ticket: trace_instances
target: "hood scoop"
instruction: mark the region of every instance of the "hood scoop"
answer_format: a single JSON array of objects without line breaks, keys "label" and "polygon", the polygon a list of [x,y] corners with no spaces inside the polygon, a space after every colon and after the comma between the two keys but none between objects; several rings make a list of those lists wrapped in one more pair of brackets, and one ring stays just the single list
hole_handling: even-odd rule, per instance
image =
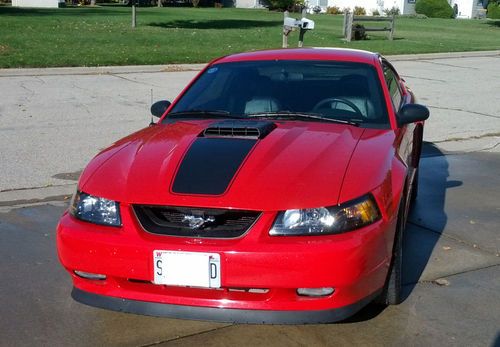
[{"label": "hood scoop", "polygon": [[268,135],[272,131],[277,127],[273,122],[267,121],[226,120],[213,123],[201,133],[201,137],[228,138],[239,138],[258,139],[262,139]]}]

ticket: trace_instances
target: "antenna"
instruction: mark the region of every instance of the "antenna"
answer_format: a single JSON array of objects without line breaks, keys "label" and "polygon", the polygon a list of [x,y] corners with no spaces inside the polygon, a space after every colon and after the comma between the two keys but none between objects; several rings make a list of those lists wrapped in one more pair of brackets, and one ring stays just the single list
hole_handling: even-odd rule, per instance
[{"label": "antenna", "polygon": [[[154,104],[153,103],[153,90],[151,87],[150,92],[150,97],[151,101],[150,105]],[[153,115],[151,115],[151,120],[149,126],[153,126],[155,125]]]}]

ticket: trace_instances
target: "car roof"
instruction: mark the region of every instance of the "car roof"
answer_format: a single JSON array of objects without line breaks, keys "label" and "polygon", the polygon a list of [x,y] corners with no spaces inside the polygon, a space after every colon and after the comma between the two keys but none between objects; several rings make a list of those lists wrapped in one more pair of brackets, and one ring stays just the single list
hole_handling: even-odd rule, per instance
[{"label": "car roof", "polygon": [[212,62],[213,63],[239,62],[246,61],[284,60],[312,60],[319,61],[323,60],[328,61],[339,61],[364,63],[374,65],[379,59],[379,54],[361,50],[337,48],[326,48],[301,48],[285,49],[265,50],[241,53],[226,56],[218,59]]}]

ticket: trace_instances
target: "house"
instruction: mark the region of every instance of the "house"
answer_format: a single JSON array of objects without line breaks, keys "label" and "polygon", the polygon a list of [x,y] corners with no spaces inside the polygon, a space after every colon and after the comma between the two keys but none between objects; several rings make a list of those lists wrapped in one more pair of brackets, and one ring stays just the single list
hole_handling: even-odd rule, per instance
[{"label": "house", "polygon": [[238,8],[264,8],[265,6],[262,0],[234,0],[234,6]]},{"label": "house", "polygon": [[484,9],[482,0],[452,0],[448,2],[453,8],[456,4],[456,8],[457,18],[463,18],[468,19],[481,17],[481,11],[484,17]]},{"label": "house", "polygon": [[12,6],[15,7],[22,7],[43,8],[54,8],[63,7],[66,1],[62,0],[12,0]]},{"label": "house", "polygon": [[350,8],[351,10],[356,6],[363,7],[368,15],[371,15],[375,10],[382,14],[383,14],[384,9],[390,9],[394,7],[399,8],[401,13],[415,13],[414,9],[416,0],[354,0],[356,1],[348,0],[309,0],[309,7],[321,6],[325,11],[327,7],[337,6],[341,9]]},{"label": "house", "polygon": [[[399,9],[401,14],[415,14],[415,6],[416,0],[335,0],[309,0],[308,3],[311,9],[317,6],[321,7],[324,12],[326,8],[336,6],[341,9],[348,8],[352,9],[356,6],[363,7],[368,15],[370,15],[376,10],[378,13],[383,14],[384,9],[390,9],[394,7]],[[481,9],[483,9],[483,0],[448,0],[453,9],[456,4],[457,18],[476,18]],[[248,2],[253,0],[244,0]]]}]

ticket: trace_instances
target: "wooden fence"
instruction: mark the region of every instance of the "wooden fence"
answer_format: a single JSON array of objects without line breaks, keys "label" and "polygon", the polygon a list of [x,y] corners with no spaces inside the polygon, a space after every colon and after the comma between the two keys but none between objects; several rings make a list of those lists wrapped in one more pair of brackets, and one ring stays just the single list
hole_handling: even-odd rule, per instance
[{"label": "wooden fence", "polygon": [[364,31],[369,32],[373,32],[388,31],[388,40],[393,40],[394,36],[395,24],[395,16],[388,17],[368,16],[356,16],[351,12],[346,12],[344,15],[344,19],[343,34],[345,39],[349,42],[353,39],[353,33],[357,30],[361,29],[355,26],[360,22],[386,22],[386,25],[383,27],[363,27]]}]

